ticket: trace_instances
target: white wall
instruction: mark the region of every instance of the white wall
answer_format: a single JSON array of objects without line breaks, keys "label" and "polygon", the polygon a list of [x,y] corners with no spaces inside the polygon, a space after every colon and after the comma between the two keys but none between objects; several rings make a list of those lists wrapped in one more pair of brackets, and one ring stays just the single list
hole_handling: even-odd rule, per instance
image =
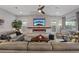
[{"label": "white wall", "polygon": [[9,13],[8,12],[1,9],[0,10],[0,19],[3,19],[4,21],[5,22],[1,25],[0,26],[0,32],[8,31],[12,30],[12,26],[11,25],[12,21],[15,20],[15,16]]}]

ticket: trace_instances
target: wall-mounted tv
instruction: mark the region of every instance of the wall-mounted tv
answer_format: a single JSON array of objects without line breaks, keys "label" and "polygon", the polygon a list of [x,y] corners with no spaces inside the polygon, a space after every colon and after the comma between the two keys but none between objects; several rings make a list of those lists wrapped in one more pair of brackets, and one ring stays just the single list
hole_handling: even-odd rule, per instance
[{"label": "wall-mounted tv", "polygon": [[36,26],[45,26],[46,22],[45,18],[34,18],[33,21],[33,25]]}]

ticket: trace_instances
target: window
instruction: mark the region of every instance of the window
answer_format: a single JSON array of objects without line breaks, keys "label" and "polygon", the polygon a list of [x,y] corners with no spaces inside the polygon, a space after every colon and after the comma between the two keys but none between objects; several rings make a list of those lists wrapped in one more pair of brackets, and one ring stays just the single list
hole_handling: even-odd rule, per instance
[{"label": "window", "polygon": [[75,25],[77,24],[76,19],[72,20],[69,20],[65,22],[66,28],[66,29],[71,30],[75,30],[77,26]]}]

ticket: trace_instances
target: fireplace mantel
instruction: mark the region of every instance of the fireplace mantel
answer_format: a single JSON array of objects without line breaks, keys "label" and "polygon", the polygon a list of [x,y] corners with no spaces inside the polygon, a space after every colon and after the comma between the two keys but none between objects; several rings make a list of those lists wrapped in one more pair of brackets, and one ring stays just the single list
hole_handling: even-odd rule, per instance
[{"label": "fireplace mantel", "polygon": [[34,33],[35,32],[45,32],[49,29],[51,29],[51,27],[45,27],[40,26],[36,27],[26,27]]},{"label": "fireplace mantel", "polygon": [[32,29],[36,28],[38,28],[41,29],[39,28],[48,29],[52,27],[42,27],[38,26],[40,27],[27,27]]}]

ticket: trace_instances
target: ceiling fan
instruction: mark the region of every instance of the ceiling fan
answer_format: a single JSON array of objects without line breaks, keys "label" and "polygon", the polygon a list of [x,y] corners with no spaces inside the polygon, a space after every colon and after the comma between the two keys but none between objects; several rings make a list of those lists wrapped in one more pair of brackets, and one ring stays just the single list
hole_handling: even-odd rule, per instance
[{"label": "ceiling fan", "polygon": [[42,10],[46,7],[43,5],[39,5],[38,9],[37,9],[39,13],[45,14],[44,10]]}]

